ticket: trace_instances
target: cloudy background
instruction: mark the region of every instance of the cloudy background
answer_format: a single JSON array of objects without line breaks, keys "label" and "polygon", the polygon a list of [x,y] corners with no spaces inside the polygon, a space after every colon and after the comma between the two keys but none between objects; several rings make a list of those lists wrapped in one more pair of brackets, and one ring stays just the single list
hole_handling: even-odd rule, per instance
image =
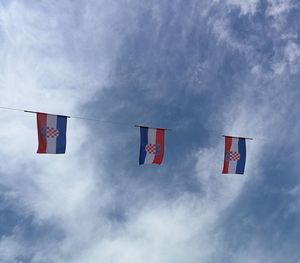
[{"label": "cloudy background", "polygon": [[[63,155],[37,155],[36,115],[13,111],[0,110],[0,151],[0,263],[136,263],[147,262],[151,263],[300,262],[300,202],[299,151],[300,45],[300,2],[291,0],[201,0],[146,1],[132,0],[89,0],[63,1],[2,0],[0,6],[0,106],[33,110],[99,119],[98,122],[76,119],[68,119],[67,153]],[[139,132],[133,124],[140,124],[173,128],[166,135],[166,151],[163,165],[138,166]],[[250,136],[256,139],[247,143],[248,153],[245,176],[222,176],[223,141],[222,134]]]}]

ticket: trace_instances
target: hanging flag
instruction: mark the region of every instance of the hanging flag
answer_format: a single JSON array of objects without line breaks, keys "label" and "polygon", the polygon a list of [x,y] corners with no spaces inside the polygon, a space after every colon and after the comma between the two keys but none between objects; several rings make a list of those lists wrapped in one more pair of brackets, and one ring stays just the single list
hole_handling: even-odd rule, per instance
[{"label": "hanging flag", "polygon": [[225,136],[225,150],[224,159],[223,174],[243,174],[244,172],[245,165],[246,159],[246,138],[242,138],[236,137]]},{"label": "hanging flag", "polygon": [[140,149],[139,164],[161,164],[163,160],[164,152],[164,129],[157,128],[141,127],[140,128]]},{"label": "hanging flag", "polygon": [[37,117],[38,139],[39,143],[37,153],[42,153],[61,154],[65,153],[66,143],[66,138],[67,118],[66,116],[62,116],[43,113],[37,113]]}]

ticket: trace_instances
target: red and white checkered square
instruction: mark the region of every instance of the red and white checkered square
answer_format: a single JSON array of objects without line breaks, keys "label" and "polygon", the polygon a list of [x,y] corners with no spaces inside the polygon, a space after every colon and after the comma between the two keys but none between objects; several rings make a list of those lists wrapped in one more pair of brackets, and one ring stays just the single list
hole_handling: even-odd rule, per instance
[{"label": "red and white checkered square", "polygon": [[156,154],[156,144],[147,144],[145,148],[147,153],[152,154]]},{"label": "red and white checkered square", "polygon": [[54,128],[47,127],[46,130],[46,137],[50,138],[54,138],[59,136],[59,130],[58,130]]},{"label": "red and white checkered square", "polygon": [[236,161],[240,159],[240,154],[237,152],[230,152],[229,155],[230,153],[229,158],[229,160],[232,161]]}]

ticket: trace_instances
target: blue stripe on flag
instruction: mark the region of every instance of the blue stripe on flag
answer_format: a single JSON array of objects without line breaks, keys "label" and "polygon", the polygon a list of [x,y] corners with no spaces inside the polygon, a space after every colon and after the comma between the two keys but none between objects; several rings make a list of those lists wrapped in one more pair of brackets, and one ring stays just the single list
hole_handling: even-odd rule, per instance
[{"label": "blue stripe on flag", "polygon": [[244,173],[246,158],[246,139],[244,138],[239,138],[238,146],[240,157],[240,158],[237,163],[236,172],[238,174],[242,174]]},{"label": "blue stripe on flag", "polygon": [[59,131],[59,135],[56,140],[56,153],[59,154],[65,153],[66,143],[66,135],[67,121],[67,117],[63,116],[57,116],[57,128]]},{"label": "blue stripe on flag", "polygon": [[146,154],[147,154],[145,149],[147,144],[148,144],[148,128],[144,127],[140,127],[140,148],[139,165],[144,164],[146,156]]}]

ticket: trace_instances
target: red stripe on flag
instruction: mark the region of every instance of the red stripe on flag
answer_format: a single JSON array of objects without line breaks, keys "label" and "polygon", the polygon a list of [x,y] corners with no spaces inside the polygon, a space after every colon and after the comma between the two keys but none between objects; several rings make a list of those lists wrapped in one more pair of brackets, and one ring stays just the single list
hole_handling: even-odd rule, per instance
[{"label": "red stripe on flag", "polygon": [[159,144],[160,146],[160,151],[159,155],[155,155],[155,159],[154,157],[153,163],[160,164],[162,163],[164,154],[164,129],[156,129],[156,144]]},{"label": "red stripe on flag", "polygon": [[232,137],[229,137],[225,136],[225,145],[224,160],[223,170],[222,173],[224,174],[228,174],[229,161],[226,160],[226,154],[229,150],[230,151],[232,143]]},{"label": "red stripe on flag", "polygon": [[43,128],[46,128],[47,124],[47,114],[41,113],[37,113],[37,121],[38,137],[38,141],[39,143],[37,153],[46,153],[47,145],[47,141],[46,136],[43,136],[42,131]]}]

